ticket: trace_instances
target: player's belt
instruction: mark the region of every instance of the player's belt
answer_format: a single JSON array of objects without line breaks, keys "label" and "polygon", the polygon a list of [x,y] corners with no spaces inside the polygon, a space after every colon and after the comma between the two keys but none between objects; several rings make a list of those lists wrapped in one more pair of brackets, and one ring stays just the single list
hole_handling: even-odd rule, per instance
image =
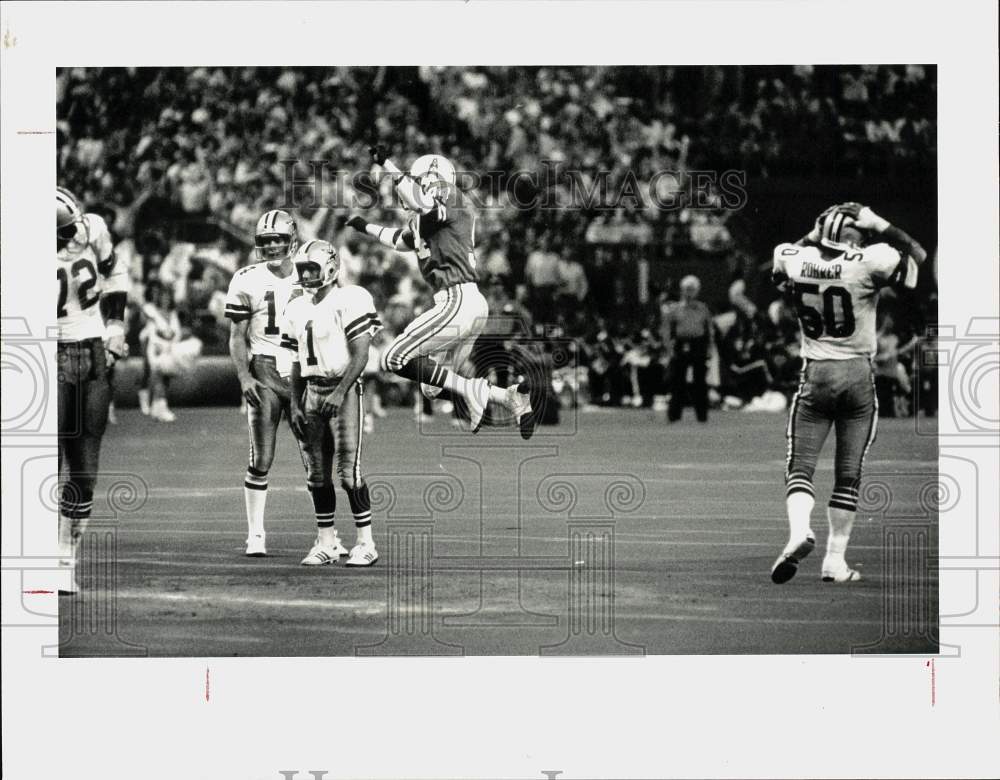
[{"label": "player's belt", "polygon": [[306,378],[309,385],[322,388],[333,388],[340,384],[340,378],[332,377],[319,377],[311,376]]}]

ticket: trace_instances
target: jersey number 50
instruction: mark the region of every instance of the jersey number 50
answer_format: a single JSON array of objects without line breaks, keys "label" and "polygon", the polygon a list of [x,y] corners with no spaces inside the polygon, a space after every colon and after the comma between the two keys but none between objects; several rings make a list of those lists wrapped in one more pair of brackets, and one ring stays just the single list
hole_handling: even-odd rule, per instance
[{"label": "jersey number 50", "polygon": [[[821,293],[818,284],[796,283],[794,287],[795,308],[804,333],[810,338],[817,339],[825,334],[835,338],[844,338],[852,335],[855,329],[855,321],[851,296],[848,290],[837,286],[829,286]],[[822,299],[822,310],[814,307],[805,301],[805,295],[814,295]],[[839,300],[841,316],[837,318],[836,305]]]}]

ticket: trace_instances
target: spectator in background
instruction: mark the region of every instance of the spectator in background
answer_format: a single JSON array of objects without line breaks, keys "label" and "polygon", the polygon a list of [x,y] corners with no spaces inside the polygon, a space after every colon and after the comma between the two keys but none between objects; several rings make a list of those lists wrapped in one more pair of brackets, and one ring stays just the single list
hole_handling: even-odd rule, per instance
[{"label": "spectator in background", "polygon": [[670,360],[671,386],[671,397],[668,408],[668,422],[680,420],[687,394],[687,376],[689,368],[692,373],[692,391],[691,400],[699,422],[706,422],[708,417],[708,397],[706,374],[712,335],[712,317],[707,305],[698,299],[701,286],[700,280],[694,275],[687,275],[680,282],[681,301],[668,308],[664,328],[664,340]]},{"label": "spectator in background", "polygon": [[150,284],[146,291],[147,300],[142,310],[146,323],[140,338],[143,344],[147,375],[146,400],[149,416],[163,422],[173,422],[176,418],[168,406],[167,395],[170,379],[179,373],[190,371],[193,367],[193,361],[201,353],[201,341],[183,332],[181,320],[170,288],[159,284]]},{"label": "spectator in background", "polygon": [[553,321],[555,312],[554,299],[560,283],[559,270],[559,256],[551,250],[551,242],[547,234],[543,234],[539,242],[539,248],[528,254],[525,269],[525,276],[528,286],[528,304],[533,317],[537,322],[548,323]]},{"label": "spectator in background", "polygon": [[581,307],[589,292],[589,285],[585,270],[580,262],[573,258],[570,250],[565,249],[560,253],[557,267],[558,275],[558,283],[556,294],[557,309],[564,316],[568,317]]}]

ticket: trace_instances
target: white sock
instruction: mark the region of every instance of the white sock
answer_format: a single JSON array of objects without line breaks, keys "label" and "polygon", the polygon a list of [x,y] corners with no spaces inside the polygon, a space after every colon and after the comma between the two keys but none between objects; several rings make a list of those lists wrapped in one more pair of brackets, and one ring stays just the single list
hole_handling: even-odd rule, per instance
[{"label": "white sock", "polygon": [[73,550],[72,529],[72,520],[64,516],[60,512],[59,516],[58,535],[59,556],[66,557],[72,554]]},{"label": "white sock", "polygon": [[786,507],[789,525],[789,543],[796,543],[806,536],[813,536],[810,526],[811,512],[815,503],[814,497],[808,493],[801,491],[797,491],[786,496]]},{"label": "white sock", "polygon": [[356,528],[357,534],[356,544],[372,544],[373,542],[371,527],[370,523],[366,525]]},{"label": "white sock", "polygon": [[[256,480],[263,479],[263,489],[257,489],[249,487],[245,484],[244,491],[249,536],[263,535],[265,533],[264,526],[264,515],[267,496],[267,483],[266,478],[252,478]],[[248,473],[247,480],[252,479]]]},{"label": "white sock", "polygon": [[856,514],[857,512],[828,506],[827,511],[830,533],[827,541],[826,558],[844,562],[845,555]]},{"label": "white sock", "polygon": [[318,537],[321,544],[326,545],[333,545],[337,542],[338,536],[337,531],[335,526],[332,525],[327,527],[318,527]]}]

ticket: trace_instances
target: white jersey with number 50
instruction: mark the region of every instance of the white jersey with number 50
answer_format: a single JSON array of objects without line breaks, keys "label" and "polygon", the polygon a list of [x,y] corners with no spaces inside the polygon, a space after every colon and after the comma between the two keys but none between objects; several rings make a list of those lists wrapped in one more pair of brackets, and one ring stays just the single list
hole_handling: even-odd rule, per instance
[{"label": "white jersey with number 50", "polygon": [[290,375],[293,356],[290,350],[281,345],[281,316],[294,291],[300,291],[294,271],[285,278],[279,277],[273,273],[265,262],[258,262],[238,270],[231,279],[225,305],[225,316],[236,323],[249,319],[248,331],[249,355],[265,355],[274,357],[279,375],[286,376]]},{"label": "white jersey with number 50", "polygon": [[892,282],[912,288],[916,285],[917,268],[912,259],[902,257],[898,251],[887,244],[882,243],[860,248],[850,248],[838,254],[821,251],[818,247],[793,244],[781,244],[774,250],[772,274],[776,282],[787,281],[794,297],[795,307],[802,331],[802,354],[806,359],[833,360],[875,356],[876,348],[876,310],[879,290]]},{"label": "white jersey with number 50", "polygon": [[[104,338],[105,326],[99,304],[101,294],[111,292],[127,292],[129,283],[128,271],[121,258],[112,259],[112,241],[106,224],[101,217],[89,213],[84,215],[86,229],[80,228],[81,243],[71,245],[57,252],[57,317],[58,339],[62,341],[80,341],[92,338]],[[84,235],[88,243],[82,244]]]}]

